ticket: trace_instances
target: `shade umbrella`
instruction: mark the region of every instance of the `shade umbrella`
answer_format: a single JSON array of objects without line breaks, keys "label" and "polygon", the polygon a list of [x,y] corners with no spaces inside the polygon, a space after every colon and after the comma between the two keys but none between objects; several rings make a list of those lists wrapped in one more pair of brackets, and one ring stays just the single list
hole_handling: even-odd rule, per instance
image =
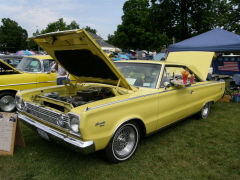
[{"label": "shade umbrella", "polygon": [[32,51],[25,50],[22,50],[18,51],[14,54],[17,55],[35,55],[36,53]]}]

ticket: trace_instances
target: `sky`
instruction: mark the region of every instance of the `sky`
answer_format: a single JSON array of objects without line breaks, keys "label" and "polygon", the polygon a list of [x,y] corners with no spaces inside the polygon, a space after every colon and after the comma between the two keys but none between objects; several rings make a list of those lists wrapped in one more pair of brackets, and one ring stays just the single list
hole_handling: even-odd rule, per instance
[{"label": "sky", "polygon": [[[4,18],[9,18],[14,21],[18,22],[18,25],[27,30],[29,38],[35,33],[37,29],[41,32],[41,30],[45,29],[49,23],[57,22],[62,17],[64,22],[68,25],[74,20],[80,27],[80,29],[88,26],[93,29],[97,29],[97,35],[101,36],[106,41],[109,34],[113,35],[116,30],[118,25],[122,23],[123,10],[122,10],[124,3],[128,0],[0,0],[0,21]],[[3,23],[0,22],[0,27]]]}]

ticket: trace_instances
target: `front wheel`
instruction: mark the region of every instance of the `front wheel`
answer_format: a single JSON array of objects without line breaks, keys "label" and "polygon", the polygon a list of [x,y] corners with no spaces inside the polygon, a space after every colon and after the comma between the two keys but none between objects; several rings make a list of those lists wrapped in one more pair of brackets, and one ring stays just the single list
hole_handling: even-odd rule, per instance
[{"label": "front wheel", "polygon": [[129,122],[128,122],[120,126],[115,133],[105,150],[106,156],[109,162],[112,163],[117,163],[125,161],[131,158],[132,156],[135,152],[139,143],[140,136],[140,132],[139,127],[137,123],[133,121]]},{"label": "front wheel", "polygon": [[6,112],[10,112],[15,111],[16,108],[15,103],[15,94],[10,92],[2,92],[4,93],[0,93],[0,111]]},{"label": "front wheel", "polygon": [[210,110],[210,102],[208,102],[205,104],[204,105],[201,110],[198,114],[198,119],[204,119],[208,117]]}]

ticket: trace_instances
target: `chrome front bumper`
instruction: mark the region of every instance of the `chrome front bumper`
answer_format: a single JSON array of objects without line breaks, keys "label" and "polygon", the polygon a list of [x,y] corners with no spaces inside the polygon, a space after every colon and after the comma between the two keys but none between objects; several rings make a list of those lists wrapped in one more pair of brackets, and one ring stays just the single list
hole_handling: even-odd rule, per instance
[{"label": "chrome front bumper", "polygon": [[95,146],[93,141],[82,141],[78,139],[72,137],[68,137],[67,135],[56,130],[45,125],[39,123],[18,112],[18,117],[23,123],[31,128],[42,132],[42,131],[47,134],[48,139],[46,137],[45,139],[56,142],[64,145],[79,152],[84,154],[88,154],[94,152],[95,150]]}]

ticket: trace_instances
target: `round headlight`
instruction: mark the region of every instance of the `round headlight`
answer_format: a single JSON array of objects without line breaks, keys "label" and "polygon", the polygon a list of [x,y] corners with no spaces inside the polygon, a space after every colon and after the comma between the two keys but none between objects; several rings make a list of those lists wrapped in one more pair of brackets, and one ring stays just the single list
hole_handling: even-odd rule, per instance
[{"label": "round headlight", "polygon": [[25,104],[21,97],[17,96],[16,95],[15,100],[16,107],[20,112],[20,110],[24,110]]},{"label": "round headlight", "polygon": [[79,133],[79,118],[74,116],[72,118],[71,116],[70,123],[70,127],[73,132],[78,133]]}]

